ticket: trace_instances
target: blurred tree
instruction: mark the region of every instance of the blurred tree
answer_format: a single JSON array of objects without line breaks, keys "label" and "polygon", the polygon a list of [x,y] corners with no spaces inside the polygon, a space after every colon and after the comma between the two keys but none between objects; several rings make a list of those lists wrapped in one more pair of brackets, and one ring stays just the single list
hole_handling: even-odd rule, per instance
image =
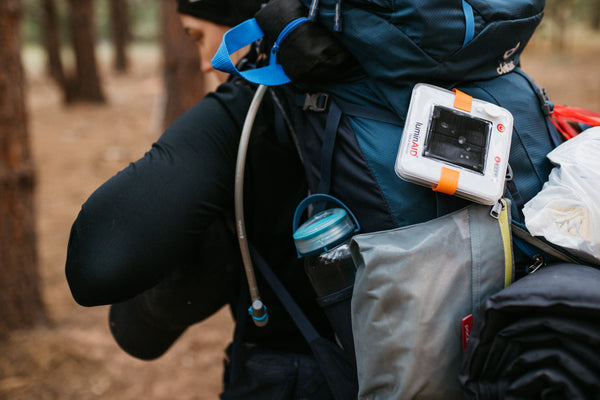
[{"label": "blurred tree", "polygon": [[110,15],[111,33],[114,50],[114,61],[113,66],[116,71],[125,72],[128,67],[128,61],[126,49],[130,39],[129,20],[129,13],[128,2],[125,0],[109,0],[110,10]]},{"label": "blurred tree", "polygon": [[204,94],[204,79],[200,67],[199,53],[197,47],[185,33],[181,25],[176,9],[176,2],[172,0],[161,0],[162,29],[163,33],[162,37],[164,60],[164,78],[166,93],[166,98],[163,125],[164,129],[172,124],[181,114],[190,108],[200,100]]},{"label": "blurred tree", "polygon": [[552,41],[556,49],[560,51],[565,51],[566,47],[568,29],[571,22],[574,0],[547,0],[546,3],[545,12],[547,16],[553,23],[553,28],[551,31],[552,37]]},{"label": "blurred tree", "polygon": [[600,0],[591,0],[592,2],[591,22],[591,26],[593,30],[599,31],[600,29]]},{"label": "blurred tree", "polygon": [[20,55],[20,30],[21,0],[1,0],[0,5],[0,205],[0,305],[0,336],[12,330],[31,327],[47,320],[44,306],[41,298],[36,245],[34,202],[34,191],[35,175],[29,140],[25,104],[24,73]]},{"label": "blurred tree", "polygon": [[56,6],[54,0],[42,0],[42,29],[41,33],[43,42],[47,57],[47,67],[49,76],[53,78],[60,86],[64,85],[65,79],[63,66],[60,54],[61,45]]},{"label": "blurred tree", "polygon": [[71,40],[75,56],[75,71],[74,76],[70,77],[66,80],[65,91],[65,98],[67,103],[71,103],[77,101],[88,101],[101,103],[105,102],[105,97],[102,90],[95,52],[94,9],[94,0],[68,0],[69,8],[70,12],[69,16]]}]

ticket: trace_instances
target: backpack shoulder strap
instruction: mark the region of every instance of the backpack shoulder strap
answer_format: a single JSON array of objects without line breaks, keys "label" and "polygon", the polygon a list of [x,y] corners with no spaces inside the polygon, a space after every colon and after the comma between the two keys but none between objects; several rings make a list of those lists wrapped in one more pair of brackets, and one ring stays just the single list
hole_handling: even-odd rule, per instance
[{"label": "backpack shoulder strap", "polygon": [[336,99],[326,93],[307,93],[296,97],[296,105],[301,107],[307,112],[327,112],[327,116],[323,138],[323,143],[321,153],[321,164],[320,166],[321,178],[318,189],[319,193],[329,194],[331,183],[331,173],[333,156],[337,134],[343,115],[369,119],[384,122],[402,127],[405,123],[401,117],[389,110],[382,108],[368,107]]}]

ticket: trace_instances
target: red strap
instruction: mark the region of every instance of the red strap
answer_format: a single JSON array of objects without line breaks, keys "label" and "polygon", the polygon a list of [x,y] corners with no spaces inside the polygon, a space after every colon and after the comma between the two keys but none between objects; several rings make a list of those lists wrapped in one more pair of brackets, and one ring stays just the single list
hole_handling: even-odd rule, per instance
[{"label": "red strap", "polygon": [[580,123],[591,126],[600,126],[600,113],[581,108],[564,106],[555,104],[551,117],[552,122],[565,138],[569,139],[577,135],[580,132],[572,126],[571,123]]}]

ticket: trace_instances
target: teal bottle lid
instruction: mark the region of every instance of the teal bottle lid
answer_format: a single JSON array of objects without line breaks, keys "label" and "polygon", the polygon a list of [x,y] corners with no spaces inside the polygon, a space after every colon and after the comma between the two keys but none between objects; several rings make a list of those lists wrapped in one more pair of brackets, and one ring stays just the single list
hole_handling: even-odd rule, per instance
[{"label": "teal bottle lid", "polygon": [[355,225],[353,220],[346,210],[341,208],[331,208],[320,212],[310,218],[304,223],[294,232],[293,237],[298,251],[300,255],[308,255],[320,253],[329,250],[350,237],[355,229]]}]

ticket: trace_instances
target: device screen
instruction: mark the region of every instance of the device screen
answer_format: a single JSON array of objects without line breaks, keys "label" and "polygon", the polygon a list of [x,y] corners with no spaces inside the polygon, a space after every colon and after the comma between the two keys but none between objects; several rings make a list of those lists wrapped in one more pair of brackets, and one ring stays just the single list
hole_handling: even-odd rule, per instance
[{"label": "device screen", "polygon": [[435,105],[432,112],[428,131],[424,146],[423,156],[440,160],[483,174],[484,170],[492,123],[483,119],[478,118],[454,109]]}]

